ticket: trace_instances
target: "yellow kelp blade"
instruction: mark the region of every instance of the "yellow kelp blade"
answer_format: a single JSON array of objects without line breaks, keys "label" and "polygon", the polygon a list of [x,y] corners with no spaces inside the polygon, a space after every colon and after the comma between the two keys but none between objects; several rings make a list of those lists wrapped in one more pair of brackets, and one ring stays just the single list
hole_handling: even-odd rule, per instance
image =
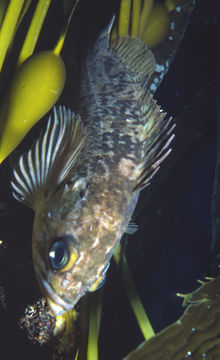
[{"label": "yellow kelp blade", "polygon": [[[64,28],[53,51],[48,51],[30,56],[17,70],[9,90],[3,102],[0,112],[0,163],[12,152],[23,139],[34,124],[43,116],[44,116],[57,101],[64,87],[66,75],[65,72],[65,67],[60,55],[70,21],[78,1],[76,1],[64,26]],[[40,30],[42,26],[42,18],[45,18],[46,12],[48,8],[50,1],[46,0],[41,0],[38,4],[27,36],[21,53],[19,59],[21,63],[33,50],[36,44],[36,40],[39,36]]]},{"label": "yellow kelp blade", "polygon": [[101,319],[102,306],[103,288],[102,288],[97,291],[93,293],[89,293],[83,297],[80,301],[80,327],[79,331],[80,337],[80,342],[78,348],[77,353],[74,360],[98,360],[98,344],[99,334]]},{"label": "yellow kelp blade", "polygon": [[132,23],[131,32],[131,36],[136,37],[140,36],[139,35],[140,20],[141,10],[141,0],[135,0],[134,2],[133,0],[132,17]]},{"label": "yellow kelp blade", "polygon": [[[153,2],[153,0],[144,0],[143,5],[141,0],[121,0],[119,15],[118,26],[118,37],[121,37],[129,35],[141,38],[145,30],[150,14]],[[130,15],[132,19],[130,20]]]},{"label": "yellow kelp blade", "polygon": [[118,30],[114,26],[111,38],[113,41],[118,37],[126,36],[129,35],[140,38],[150,49],[158,45],[166,39],[169,29],[170,25],[169,12],[174,6],[174,1],[177,5],[178,1],[177,0],[173,0],[172,4],[168,3],[166,7],[166,4],[154,2],[153,0],[121,0],[118,24]]},{"label": "yellow kelp blade", "polygon": [[51,50],[34,55],[29,58],[20,66],[15,75],[8,93],[0,111],[1,128],[0,149],[0,163],[9,155],[22,140],[30,129],[55,103],[59,97],[63,89],[65,81],[65,66],[60,56],[55,55]]},{"label": "yellow kelp blade", "polygon": [[75,10],[77,5],[78,5],[79,0],[75,0],[75,4],[72,8],[65,24],[57,42],[57,43],[54,48],[53,51],[56,55],[59,55],[62,49],[66,36],[68,30],[72,17],[73,14]]},{"label": "yellow kelp blade", "polygon": [[165,5],[161,4],[155,4],[152,8],[149,16],[147,25],[141,36],[142,41],[150,48],[152,48],[158,45],[166,39],[169,29],[170,25],[169,14],[168,10]]},{"label": "yellow kelp blade", "polygon": [[13,40],[17,25],[25,0],[10,0],[3,22],[0,29],[0,50],[1,48],[0,55],[0,71],[1,71],[4,60],[11,43]]},{"label": "yellow kelp blade", "polygon": [[41,29],[50,4],[52,0],[38,0],[35,11],[24,42],[20,53],[18,61],[18,65],[21,65],[24,61],[27,58],[32,54],[36,45],[37,40],[38,40]]},{"label": "yellow kelp blade", "polygon": [[143,8],[142,8],[140,20],[140,25],[139,38],[142,38],[148,23],[148,22],[152,8],[153,4],[153,0],[144,0]]},{"label": "yellow kelp blade", "polygon": [[[29,28],[24,42],[20,53],[18,61],[18,65],[21,65],[25,59],[29,57],[33,52],[40,34],[41,29],[43,24],[49,7],[52,0],[39,0],[37,4],[33,18]],[[79,0],[76,0],[74,5],[71,10],[57,43],[53,51],[57,55],[59,55],[62,49],[65,39],[66,35],[72,16],[77,5]]]},{"label": "yellow kelp blade", "polygon": [[130,15],[131,4],[131,0],[121,0],[120,11],[119,17],[118,34],[119,37],[125,36],[129,34]]},{"label": "yellow kelp blade", "polygon": [[114,253],[114,259],[117,265],[122,264],[122,278],[127,294],[128,298],[133,310],[139,326],[144,337],[146,341],[147,340],[154,336],[155,334],[144,308],[144,307],[139,296],[131,273],[125,256],[122,254],[121,249],[121,244],[120,242]]},{"label": "yellow kelp blade", "polygon": [[78,349],[76,354],[74,360],[78,360],[79,353],[79,349]]}]

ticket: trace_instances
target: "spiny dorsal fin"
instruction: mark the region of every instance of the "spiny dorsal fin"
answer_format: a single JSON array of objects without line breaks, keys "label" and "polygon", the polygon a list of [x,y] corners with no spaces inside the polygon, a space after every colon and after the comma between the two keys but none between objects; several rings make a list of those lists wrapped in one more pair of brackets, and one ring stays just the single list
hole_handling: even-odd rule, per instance
[{"label": "spiny dorsal fin", "polygon": [[95,54],[97,54],[100,50],[103,51],[103,49],[109,49],[110,35],[114,23],[115,17],[115,15],[113,15],[107,26],[102,30],[98,37],[95,41],[91,50],[90,51]]},{"label": "spiny dorsal fin", "polygon": [[136,170],[140,173],[133,191],[140,190],[148,185],[150,180],[158,170],[160,165],[164,159],[168,156],[171,150],[170,144],[174,137],[173,131],[176,125],[172,123],[171,118],[167,118],[166,115],[157,104],[153,97],[150,93],[147,93],[143,102],[143,115],[145,120],[144,133],[145,133],[143,143],[144,141],[144,149],[142,159]]},{"label": "spiny dorsal fin", "polygon": [[150,76],[155,70],[156,66],[154,56],[151,51],[151,50],[147,48],[143,42],[139,39],[134,37],[126,36],[128,37],[123,37],[119,38],[116,42],[112,44],[112,49],[115,54],[120,58],[124,66],[129,68],[134,74],[137,80],[141,82],[145,86]]},{"label": "spiny dorsal fin", "polygon": [[14,190],[13,195],[16,199],[35,209],[36,202],[40,201],[53,193],[62,182],[67,179],[69,174],[76,162],[80,151],[85,142],[85,135],[81,123],[80,116],[75,114],[69,109],[60,106],[58,110],[54,107],[53,117],[49,117],[47,127],[45,132],[42,131],[38,139],[29,151],[21,156],[17,165],[14,170],[13,175],[12,186]]}]

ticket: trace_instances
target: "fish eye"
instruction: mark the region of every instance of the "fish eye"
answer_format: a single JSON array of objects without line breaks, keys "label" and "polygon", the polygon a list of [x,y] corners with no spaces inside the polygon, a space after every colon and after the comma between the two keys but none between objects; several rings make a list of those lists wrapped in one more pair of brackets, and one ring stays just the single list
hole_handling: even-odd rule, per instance
[{"label": "fish eye", "polygon": [[53,244],[49,254],[50,263],[53,269],[58,270],[62,269],[67,263],[69,261],[70,255],[68,246],[65,240],[59,240]]},{"label": "fish eye", "polygon": [[66,271],[70,269],[75,263],[78,257],[78,253],[76,248],[72,237],[63,237],[53,243],[49,252],[49,259],[51,267],[54,270],[61,271]]}]

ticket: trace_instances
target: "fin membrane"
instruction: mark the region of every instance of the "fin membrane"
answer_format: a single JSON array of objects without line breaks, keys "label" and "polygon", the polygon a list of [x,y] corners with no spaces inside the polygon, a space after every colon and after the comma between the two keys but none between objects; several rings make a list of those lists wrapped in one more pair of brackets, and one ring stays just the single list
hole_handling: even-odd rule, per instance
[{"label": "fin membrane", "polygon": [[63,181],[67,179],[70,172],[76,163],[79,154],[85,142],[85,136],[79,115],[75,115],[71,110],[60,106],[57,110],[54,106],[53,116],[49,118],[46,131],[42,131],[38,139],[29,151],[21,156],[13,172],[13,179],[11,183],[14,191],[13,196],[18,200],[35,209],[36,202],[43,200],[51,195]]},{"label": "fin membrane", "polygon": [[133,235],[138,229],[139,228],[138,225],[131,221],[130,221],[128,225],[127,226],[126,230],[125,231],[126,234]]},{"label": "fin membrane", "polygon": [[154,56],[150,49],[145,45],[140,39],[133,37],[128,36],[126,37],[119,38],[116,42],[112,44],[112,50],[116,55],[116,56],[120,58],[124,66],[129,68],[133,72],[138,82],[139,80],[145,87],[150,76],[155,70],[156,66]]},{"label": "fin membrane", "polygon": [[158,170],[160,165],[164,159],[168,156],[171,150],[170,144],[174,137],[173,131],[176,125],[172,123],[172,118],[167,118],[166,113],[161,110],[160,106],[158,106],[152,95],[148,92],[145,96],[145,98],[143,101],[143,115],[145,120],[144,133],[145,131],[144,148],[143,153],[142,160],[138,166],[138,170],[140,170],[140,175],[134,188],[134,191],[140,190],[149,184],[149,181]]}]

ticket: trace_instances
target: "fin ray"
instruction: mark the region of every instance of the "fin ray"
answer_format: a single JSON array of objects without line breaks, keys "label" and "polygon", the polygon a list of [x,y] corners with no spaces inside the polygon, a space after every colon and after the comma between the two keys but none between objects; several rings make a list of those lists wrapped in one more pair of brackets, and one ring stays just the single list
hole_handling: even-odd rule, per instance
[{"label": "fin ray", "polygon": [[140,174],[138,178],[135,186],[134,191],[140,190],[149,185],[149,182],[154,175],[158,170],[160,165],[169,154],[171,150],[170,148],[170,144],[174,137],[173,131],[176,125],[172,123],[172,118],[167,118],[166,115],[157,104],[152,95],[148,91],[144,97],[143,101],[142,110],[145,125],[144,126],[144,131],[145,133],[143,143],[144,141],[144,146],[143,155],[141,160],[138,166],[138,169]]},{"label": "fin ray", "polygon": [[81,123],[80,116],[75,114],[69,109],[60,106],[57,110],[54,106],[53,117],[49,117],[45,132],[41,132],[39,137],[30,150],[21,156],[14,170],[13,175],[12,186],[14,191],[13,196],[17,199],[35,209],[36,202],[51,195],[63,181],[67,179],[69,174],[76,162],[79,154],[85,142],[85,133]]},{"label": "fin ray", "polygon": [[137,224],[131,221],[130,221],[127,226],[127,227],[125,231],[126,234],[133,235],[138,229],[139,228]]},{"label": "fin ray", "polygon": [[145,86],[150,76],[155,70],[156,66],[154,56],[150,49],[148,49],[146,45],[139,39],[134,37],[126,36],[128,37],[123,37],[119,38],[116,42],[112,44],[112,51],[120,58],[124,65],[124,66],[129,68],[134,74],[137,80],[141,82]]}]

